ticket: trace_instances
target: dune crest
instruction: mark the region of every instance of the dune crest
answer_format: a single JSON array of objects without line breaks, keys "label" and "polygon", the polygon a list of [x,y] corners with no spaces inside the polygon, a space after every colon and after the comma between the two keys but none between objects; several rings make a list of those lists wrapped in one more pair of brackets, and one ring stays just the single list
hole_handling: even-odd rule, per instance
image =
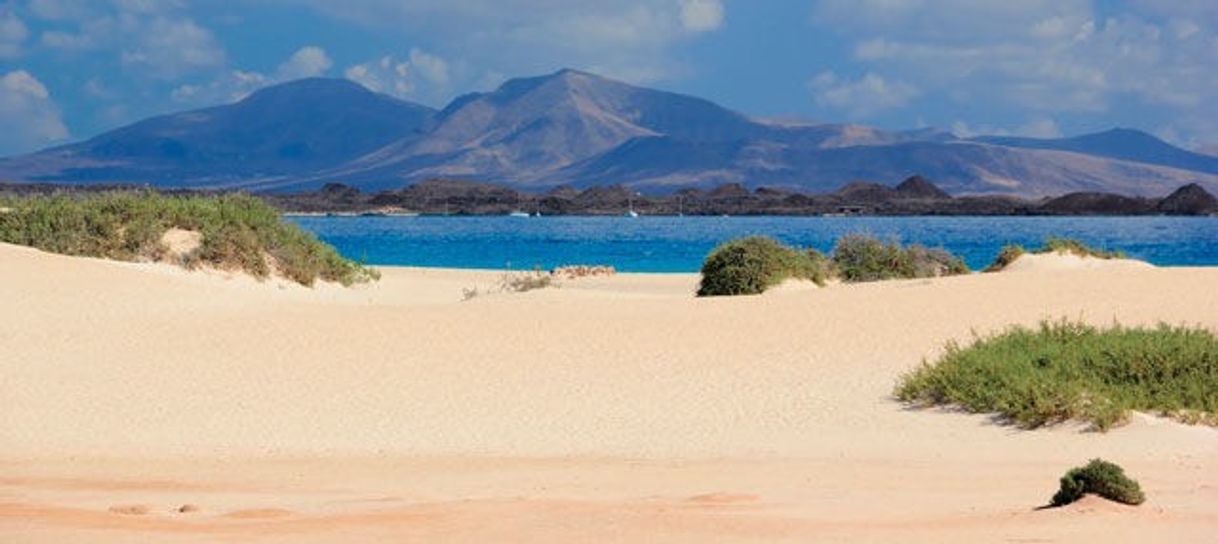
[{"label": "dune crest", "polygon": [[1001,272],[1016,272],[1049,273],[1078,270],[1143,270],[1156,268],[1152,264],[1139,260],[1123,258],[1107,259],[1077,255],[1069,253],[1050,252],[1038,254],[1032,253],[1026,253],[1004,268]]}]

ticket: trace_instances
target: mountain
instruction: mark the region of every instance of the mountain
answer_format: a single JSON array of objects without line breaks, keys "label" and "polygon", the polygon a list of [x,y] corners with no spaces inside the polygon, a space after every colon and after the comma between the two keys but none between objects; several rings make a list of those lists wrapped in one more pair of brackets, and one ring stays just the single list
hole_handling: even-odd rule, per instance
[{"label": "mountain", "polygon": [[751,136],[766,129],[745,117],[702,99],[632,86],[579,71],[564,70],[551,75],[509,81],[494,92],[473,94],[458,98],[437,116],[435,127],[425,139],[406,138],[326,175],[376,188],[436,177],[462,177],[510,181],[520,185],[547,184],[548,175],[577,161],[612,150],[634,139],[664,135],[697,145]]},{"label": "mountain", "polygon": [[749,117],[700,98],[635,86],[572,69],[547,75],[509,80],[493,91],[462,96],[438,111],[377,94],[344,80],[310,79],[267,88],[235,104],[150,119],[76,144],[0,161],[0,179],[81,182],[121,181],[192,187],[242,187],[257,190],[312,190],[337,181],[368,191],[385,190],[439,178],[499,183],[530,191],[612,185],[653,193],[736,184],[748,190],[762,188],[828,193],[850,180],[890,183],[917,173],[933,179],[950,194],[1000,194],[1038,197],[1077,192],[1101,192],[1158,197],[1190,182],[1218,191],[1218,159],[1185,151],[1139,131],[1119,130],[1067,139],[986,138],[962,139],[942,130],[888,131],[866,126],[768,120]]},{"label": "mountain", "polygon": [[1145,132],[1132,129],[1117,128],[1103,132],[1068,138],[1044,139],[994,136],[974,138],[978,141],[1011,147],[1067,151],[1189,170],[1218,174],[1218,157],[1188,151],[1171,145]]},{"label": "mountain", "polygon": [[430,108],[374,93],[348,80],[312,78],[263,89],[234,104],[151,118],[101,135],[90,140],[0,162],[0,173],[20,172],[20,179],[77,182],[104,181],[139,181],[161,186],[211,186],[229,184],[242,185],[264,179],[297,176],[348,162],[398,140],[420,136],[427,131],[436,112]]}]

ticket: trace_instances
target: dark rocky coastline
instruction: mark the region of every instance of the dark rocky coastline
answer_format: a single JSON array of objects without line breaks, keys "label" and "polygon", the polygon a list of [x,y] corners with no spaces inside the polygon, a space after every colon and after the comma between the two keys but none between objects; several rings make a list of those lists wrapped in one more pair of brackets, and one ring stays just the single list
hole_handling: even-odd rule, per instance
[{"label": "dark rocky coastline", "polygon": [[[1035,200],[1006,196],[951,196],[922,176],[912,176],[894,187],[870,182],[852,182],[829,194],[808,194],[764,187],[751,191],[738,184],[722,185],[711,190],[682,189],[667,195],[642,195],[618,185],[592,187],[583,190],[562,186],[540,194],[527,193],[497,184],[450,180],[435,180],[418,183],[396,190],[369,193],[341,184],[329,184],[317,191],[294,193],[262,193],[256,195],[284,212],[319,214],[379,214],[402,213],[465,215],[503,215],[515,212],[546,215],[621,215],[632,209],[641,215],[1068,215],[1218,215],[1218,199],[1197,184],[1188,184],[1161,198],[1136,197],[1106,193],[1082,192]],[[50,194],[60,192],[87,192],[141,189],[131,185],[75,186],[40,184],[0,184],[0,195]],[[161,189],[162,193],[199,194],[205,191]]]}]

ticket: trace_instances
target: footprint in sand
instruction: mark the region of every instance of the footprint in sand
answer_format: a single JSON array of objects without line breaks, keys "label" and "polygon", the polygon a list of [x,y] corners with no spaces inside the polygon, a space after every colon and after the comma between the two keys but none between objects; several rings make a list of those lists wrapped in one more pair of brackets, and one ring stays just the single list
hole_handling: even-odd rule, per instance
[{"label": "footprint in sand", "polygon": [[271,508],[264,508],[262,509],[253,509],[237,510],[226,513],[224,517],[232,519],[253,520],[272,519],[286,517],[293,514],[287,510]]},{"label": "footprint in sand", "polygon": [[151,510],[147,505],[116,505],[110,507],[109,510],[112,513],[122,515],[140,516],[149,514]]},{"label": "footprint in sand", "polygon": [[691,496],[686,499],[687,502],[706,505],[719,505],[738,504],[756,502],[761,498],[757,495],[749,494],[728,493],[718,492]]}]

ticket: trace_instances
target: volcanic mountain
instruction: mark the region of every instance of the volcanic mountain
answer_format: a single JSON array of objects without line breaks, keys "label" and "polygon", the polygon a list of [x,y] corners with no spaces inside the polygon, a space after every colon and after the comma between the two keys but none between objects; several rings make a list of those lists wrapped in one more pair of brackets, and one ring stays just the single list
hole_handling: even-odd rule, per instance
[{"label": "volcanic mountain", "polygon": [[1159,197],[1189,182],[1218,191],[1218,158],[1179,149],[1146,133],[1125,129],[1056,140],[990,137],[964,139],[940,130],[890,131],[857,125],[780,122],[750,117],[697,97],[634,86],[573,69],[542,76],[509,80],[494,91],[461,96],[440,111],[372,92],[346,80],[308,79],[266,88],[234,104],[149,119],[79,143],[0,161],[0,178],[14,181],[93,182],[136,182],[168,187],[241,187],[256,190],[312,189],[336,181],[366,190],[394,189],[423,180],[442,178],[500,183],[531,191],[619,184],[638,191],[658,192],[735,183],[751,190],[760,187],[827,193],[854,179],[890,183],[920,173],[951,194],[1008,194],[1033,197],[1088,191]]}]

